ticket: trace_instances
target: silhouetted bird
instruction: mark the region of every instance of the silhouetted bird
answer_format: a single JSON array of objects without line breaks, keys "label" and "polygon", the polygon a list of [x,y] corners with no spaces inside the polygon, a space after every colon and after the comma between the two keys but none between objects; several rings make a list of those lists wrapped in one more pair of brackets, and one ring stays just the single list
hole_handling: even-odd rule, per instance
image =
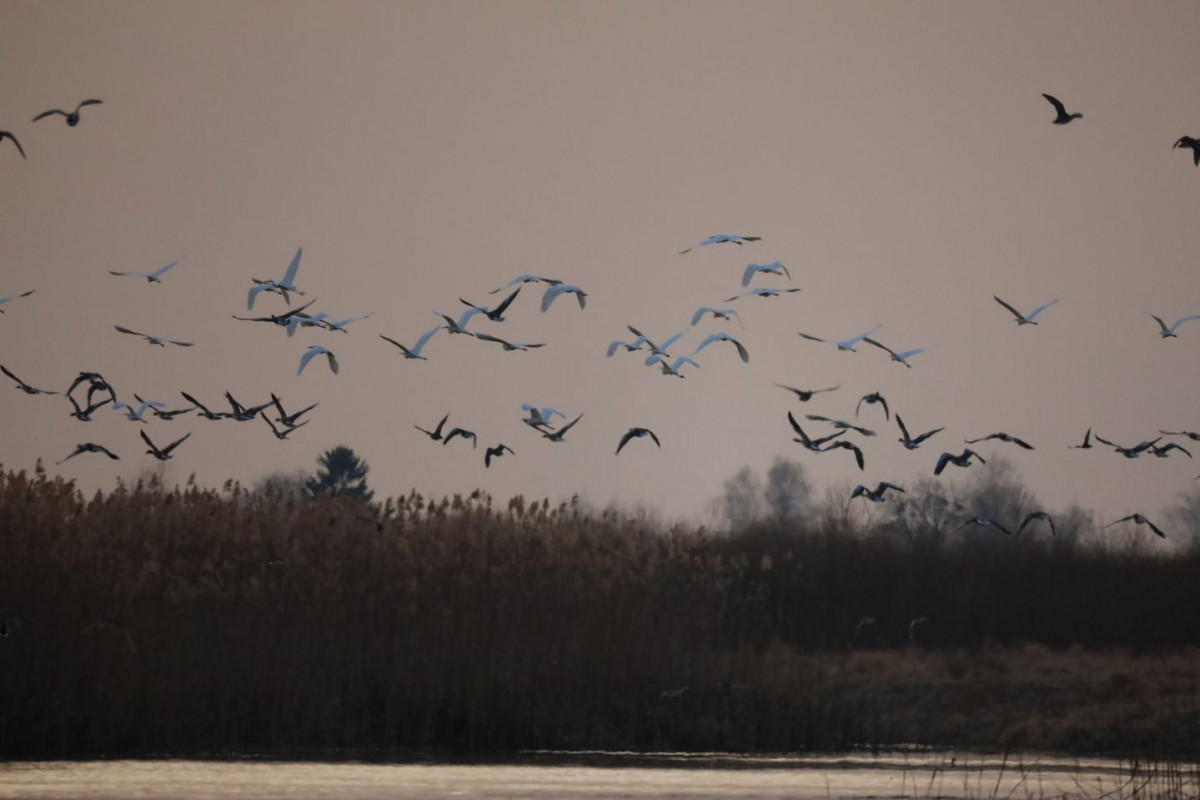
[{"label": "silhouetted bird", "polygon": [[163,461],[170,459],[172,451],[185,440],[191,436],[190,432],[184,436],[174,441],[165,447],[160,448],[153,443],[144,430],[139,432],[143,441],[151,448],[145,452],[152,455],[157,459]]},{"label": "silhouetted bird", "polygon": [[1135,513],[1116,520],[1104,526],[1106,528],[1124,521],[1132,521],[1139,525],[1147,525],[1155,534],[1161,538],[1167,538],[1161,529],[1154,525],[1150,520],[1140,513]]},{"label": "silhouetted bird", "polygon": [[865,486],[860,484],[856,486],[851,495],[851,500],[861,496],[873,502],[880,503],[884,502],[886,498],[885,494],[888,488],[899,492],[905,492],[905,490],[899,486],[888,482],[880,482],[874,490],[869,489]]},{"label": "silhouetted bird", "polygon": [[632,439],[648,436],[653,440],[655,444],[661,448],[661,444],[658,438],[654,432],[647,428],[641,427],[631,427],[620,439],[616,450],[616,454],[620,453],[622,448]]},{"label": "silhouetted bird", "polygon": [[85,106],[99,104],[103,102],[98,99],[89,99],[80,102],[72,112],[67,112],[60,109],[53,109],[43,112],[31,120],[35,122],[49,116],[57,114],[65,117],[67,125],[73,127],[79,123],[80,119],[80,109]]},{"label": "silhouetted bird", "polygon": [[806,418],[810,420],[830,423],[836,428],[844,430],[852,430],[868,437],[877,435],[873,430],[867,429],[839,419],[834,419],[819,415],[813,414],[807,414]]},{"label": "silhouetted bird", "polygon": [[1194,164],[1200,167],[1200,140],[1186,135],[1177,140],[1172,149],[1185,148],[1190,148],[1193,150]]},{"label": "silhouetted bird", "polygon": [[491,320],[496,322],[500,322],[504,321],[503,314],[519,293],[520,287],[507,296],[503,301],[493,308],[489,308],[476,305],[460,297],[460,302],[471,308],[475,308]]},{"label": "silhouetted bird", "polygon": [[1063,125],[1068,123],[1074,119],[1083,117],[1083,113],[1068,113],[1063,104],[1056,98],[1048,94],[1043,93],[1042,96],[1053,105],[1057,113],[1056,117],[1052,123],[1058,125]]},{"label": "silhouetted bird", "polygon": [[1015,309],[1014,307],[998,297],[994,295],[994,300],[1013,314],[1018,325],[1037,324],[1035,319],[1042,311],[1058,302],[1057,298],[1053,300],[1036,307],[1027,314],[1023,314]]},{"label": "silhouetted bird", "polygon": [[442,431],[445,424],[448,419],[449,414],[447,413],[438,423],[434,430],[427,430],[415,424],[414,427],[431,438],[434,441],[439,441],[443,438]]},{"label": "silhouetted bird", "polygon": [[490,468],[491,459],[499,457],[506,453],[515,454],[513,450],[506,445],[501,443],[493,447],[486,448],[485,453],[485,468]]},{"label": "silhouetted bird", "polygon": [[852,442],[842,440],[833,442],[819,452],[828,452],[835,449],[847,449],[853,452],[858,466],[861,471],[865,469],[864,457],[860,448]]},{"label": "silhouetted bird", "polygon": [[741,246],[744,242],[757,241],[761,240],[761,237],[755,236],[732,235],[726,234],[720,234],[711,236],[697,244],[680,251],[679,254],[685,254],[696,248],[721,243],[731,243]]},{"label": "silhouetted bird", "polygon": [[[34,290],[30,290],[11,296],[0,298],[0,306],[2,306],[13,300],[30,296],[37,291],[36,289]],[[0,314],[6,313],[3,308],[0,308]]]},{"label": "silhouetted bird", "polygon": [[811,438],[804,432],[789,410],[787,417],[793,429],[799,436],[793,440],[804,445],[806,449],[815,452],[822,452],[822,445],[827,443],[845,434],[846,430],[839,430],[832,434],[815,439]]},{"label": "silhouetted bird", "polygon": [[971,444],[994,439],[1015,444],[1024,449],[1031,450],[1035,448],[1017,437],[1006,433],[1001,432],[991,434],[975,439],[965,440],[965,443]]},{"label": "silhouetted bird", "polygon": [[884,350],[890,354],[890,359],[911,369],[912,366],[907,359],[913,356],[929,349],[928,347],[912,348],[898,352],[893,350],[872,337],[864,337],[863,341]]},{"label": "silhouetted bird", "polygon": [[956,466],[965,468],[970,466],[971,458],[976,458],[982,463],[986,464],[986,460],[976,452],[968,448],[964,449],[962,453],[956,456],[945,451],[939,458],[934,471],[935,476],[941,474],[947,464],[953,464]]},{"label": "silhouetted bird", "polygon": [[119,457],[103,446],[89,442],[78,445],[71,454],[61,461],[56,463],[61,464],[74,457],[83,453],[103,453],[113,460],[119,460]]},{"label": "silhouetted bird", "polygon": [[151,344],[164,347],[168,344],[184,347],[193,347],[192,343],[173,340],[163,337],[137,332],[114,324],[114,328],[119,332],[132,335],[139,336],[146,339]]},{"label": "silhouetted bird", "polygon": [[885,419],[890,420],[890,412],[885,398],[877,391],[861,397],[856,407],[856,417],[858,416],[862,405],[865,401],[869,405],[876,404],[880,404],[885,412]]},{"label": "silhouetted bird", "polygon": [[959,529],[971,525],[989,527],[993,527],[1008,535],[1012,536],[1012,532],[1001,524],[987,517],[979,516],[975,516],[965,521],[958,526]]},{"label": "silhouetted bird", "polygon": [[583,414],[581,414],[558,430],[552,432],[548,431],[542,431],[543,436],[553,442],[560,442],[564,441],[565,434],[582,418]]},{"label": "silhouetted bird", "polygon": [[447,444],[457,436],[472,440],[473,448],[477,447],[477,437],[475,432],[458,427],[454,427],[446,434],[442,442],[443,446]]},{"label": "silhouetted bird", "polygon": [[1090,426],[1086,431],[1082,444],[1069,446],[1069,449],[1092,449],[1091,439],[1092,429]]},{"label": "silhouetted bird", "polygon": [[922,442],[944,429],[944,427],[940,427],[923,433],[915,438],[911,437],[899,413],[897,417],[898,424],[902,434],[902,438],[898,440],[904,445],[906,449],[912,450],[917,449]]},{"label": "silhouetted bird", "polygon": [[833,387],[824,388],[813,390],[806,390],[798,389],[793,387],[775,383],[776,386],[791,392],[796,395],[797,399],[801,402],[806,402],[810,400],[812,396],[818,393],[834,391],[840,388],[840,384]]},{"label": "silhouetted bird", "polygon": [[58,392],[47,390],[38,389],[27,384],[1,364],[0,370],[7,376],[16,382],[18,388],[27,394],[33,395],[46,394],[58,394]]},{"label": "silhouetted bird", "polygon": [[17,138],[10,132],[6,131],[0,131],[0,143],[6,138],[10,139],[14,144],[23,158],[27,158],[24,150]]},{"label": "silhouetted bird", "polygon": [[143,277],[150,283],[161,283],[161,278],[165,273],[183,260],[182,257],[152,272],[147,273],[127,272],[109,270],[109,274],[116,276],[124,276]]},{"label": "silhouetted bird", "polygon": [[1018,533],[1022,532],[1027,525],[1032,521],[1037,520],[1043,520],[1048,523],[1052,533],[1056,537],[1056,529],[1054,521],[1050,514],[1044,511],[1034,511],[1027,514],[1023,519],[1018,529]]}]

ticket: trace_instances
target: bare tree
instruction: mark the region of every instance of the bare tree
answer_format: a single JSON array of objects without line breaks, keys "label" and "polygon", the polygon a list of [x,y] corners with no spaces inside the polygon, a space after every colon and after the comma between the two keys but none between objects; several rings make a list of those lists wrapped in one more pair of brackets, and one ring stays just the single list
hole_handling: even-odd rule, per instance
[{"label": "bare tree", "polygon": [[716,501],[717,512],[726,522],[733,531],[742,528],[763,517],[763,490],[762,481],[747,464],[723,484],[723,493]]},{"label": "bare tree", "polygon": [[777,455],[767,473],[767,484],[763,492],[763,496],[769,517],[775,522],[794,522],[810,509],[811,487],[805,475],[805,467],[800,463]]}]

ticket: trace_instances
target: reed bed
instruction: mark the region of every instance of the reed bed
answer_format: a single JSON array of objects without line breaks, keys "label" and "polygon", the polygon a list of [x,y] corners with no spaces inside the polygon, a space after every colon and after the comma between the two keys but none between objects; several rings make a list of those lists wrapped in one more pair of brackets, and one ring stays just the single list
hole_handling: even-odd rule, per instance
[{"label": "reed bed", "polygon": [[[0,686],[0,755],[6,758],[327,751],[339,748],[476,752],[539,749],[794,751],[910,743],[1183,756],[1200,753],[1199,553],[1166,555],[1032,539],[905,540],[822,524],[754,527],[735,534],[654,525],[631,514],[514,498],[500,507],[485,495],[429,501],[416,494],[369,504],[338,497],[300,498],[281,492],[137,484],[84,498],[71,483],[42,473],[0,472]],[[909,622],[920,615],[930,619],[909,642]],[[867,633],[857,624],[868,614],[877,620]]]}]

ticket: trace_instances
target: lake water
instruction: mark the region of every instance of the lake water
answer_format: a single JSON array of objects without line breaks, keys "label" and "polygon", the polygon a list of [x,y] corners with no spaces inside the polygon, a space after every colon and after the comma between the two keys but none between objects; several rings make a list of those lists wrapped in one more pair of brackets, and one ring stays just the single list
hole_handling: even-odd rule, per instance
[{"label": "lake water", "polygon": [[127,760],[72,762],[13,762],[0,764],[0,798],[143,798],[193,800],[197,798],[333,798],[359,800],[410,798],[570,798],[576,800],[608,798],[784,798],[804,800],[864,798],[986,798],[990,800],[1022,800],[1030,798],[1065,798],[1196,797],[1200,791],[1197,768],[1132,772],[1129,762],[1024,755],[990,756],[963,753],[895,752],[878,755],[752,757],[716,754],[533,753],[520,755],[514,763],[401,763],[178,760]]}]

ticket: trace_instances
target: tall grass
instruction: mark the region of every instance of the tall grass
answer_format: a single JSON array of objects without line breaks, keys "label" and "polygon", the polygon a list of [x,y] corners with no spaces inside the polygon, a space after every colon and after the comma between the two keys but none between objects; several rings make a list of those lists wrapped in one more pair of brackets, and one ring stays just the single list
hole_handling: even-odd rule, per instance
[{"label": "tall grass", "polygon": [[[663,530],[623,513],[514,498],[501,508],[486,496],[428,501],[416,494],[369,505],[332,496],[309,500],[281,493],[140,485],[84,498],[69,481],[0,470],[0,618],[8,635],[0,640],[0,753],[6,757],[382,748],[481,750],[544,748],[791,750],[914,742],[1176,755],[1200,753],[1200,654],[1188,648],[1200,641],[1200,554],[1155,556],[1017,539],[913,543],[831,527],[758,527],[733,535],[679,527]],[[926,615],[916,647],[907,642],[909,620]],[[854,632],[867,614],[878,620],[869,637]]]}]

